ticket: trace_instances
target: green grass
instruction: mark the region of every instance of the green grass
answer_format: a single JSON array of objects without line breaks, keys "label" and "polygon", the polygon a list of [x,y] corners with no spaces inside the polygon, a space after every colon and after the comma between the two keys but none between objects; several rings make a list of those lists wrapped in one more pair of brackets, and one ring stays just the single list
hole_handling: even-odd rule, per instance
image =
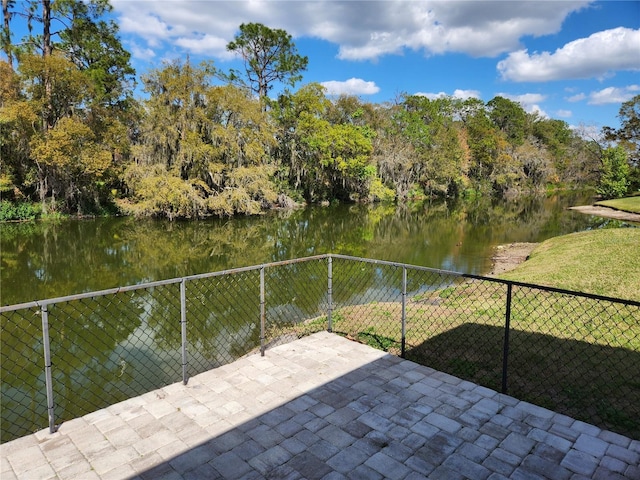
[{"label": "green grass", "polygon": [[619,229],[606,229],[576,233],[550,239],[542,243],[533,251],[528,260],[515,269],[502,275],[501,278],[625,299],[640,301],[640,228],[621,228]]},{"label": "green grass", "polygon": [[633,197],[628,197],[617,199],[601,201],[595,203],[595,205],[608,207],[627,212],[636,213],[640,213],[640,196],[635,196]]}]

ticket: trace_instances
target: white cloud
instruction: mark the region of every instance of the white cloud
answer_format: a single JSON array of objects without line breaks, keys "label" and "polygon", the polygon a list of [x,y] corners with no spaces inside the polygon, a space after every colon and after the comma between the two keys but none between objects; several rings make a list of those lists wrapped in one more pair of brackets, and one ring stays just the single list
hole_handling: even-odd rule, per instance
[{"label": "white cloud", "polygon": [[155,16],[149,14],[145,14],[138,17],[134,16],[126,16],[120,19],[120,30],[124,33],[134,33],[139,36],[147,42],[149,46],[154,47],[159,45],[161,40],[170,37],[170,29],[168,24]]},{"label": "white cloud", "polygon": [[148,60],[152,58],[156,55],[152,49],[148,48],[141,47],[134,42],[130,46],[131,53],[134,59],[135,58],[144,60]]},{"label": "white cloud", "polygon": [[164,41],[168,46],[180,39],[185,50],[196,52],[202,47],[202,39],[209,36],[231,41],[241,23],[258,22],[273,28],[282,28],[295,37],[306,36],[323,39],[339,45],[338,58],[353,60],[371,60],[387,54],[400,54],[405,48],[432,54],[458,52],[476,56],[493,56],[520,48],[520,38],[527,35],[537,36],[557,33],[567,15],[586,7],[591,2],[584,0],[553,2],[523,1],[463,1],[455,2],[438,0],[412,1],[398,0],[376,1],[280,1],[276,0],[218,1],[183,0],[179,1],[149,1],[111,0],[123,33],[137,35],[147,41],[149,47],[155,47]]},{"label": "white cloud", "polygon": [[536,113],[539,117],[544,118],[549,118],[549,116],[539,105],[535,104],[530,106],[527,110],[528,113]]},{"label": "white cloud", "polygon": [[174,44],[181,47],[190,52],[198,54],[206,54],[210,56],[225,59],[230,59],[234,57],[232,53],[226,51],[226,47],[227,41],[221,38],[207,34],[198,38],[188,37],[183,37],[177,38],[174,42]]},{"label": "white cloud", "polygon": [[471,98],[475,98],[479,99],[480,97],[480,92],[476,90],[469,90],[455,89],[454,92],[453,97],[455,98],[464,99]]},{"label": "white cloud", "polygon": [[521,82],[542,82],[554,80],[601,77],[615,70],[640,70],[640,30],[619,27],[614,29],[598,32],[586,38],[579,39],[571,42],[558,49],[554,53],[546,52],[529,54],[527,50],[520,50],[512,53],[504,60],[498,63],[497,68],[503,79]]},{"label": "white cloud", "polygon": [[[385,54],[400,53],[405,48],[423,51],[427,54],[438,54],[448,52],[458,52],[476,56],[494,56],[518,47],[520,38],[525,35],[539,36],[558,32],[566,15],[587,5],[588,1],[542,2],[526,1],[512,2],[499,1],[465,2],[436,1],[406,2],[397,1],[341,3],[340,17],[333,17],[315,34],[340,45],[339,58],[352,60],[373,59]],[[331,15],[329,7],[325,15]]]},{"label": "white cloud", "polygon": [[440,98],[451,97],[459,99],[477,98],[478,100],[480,97],[480,92],[476,90],[470,90],[456,89],[453,94],[448,94],[444,92],[432,93],[417,92],[413,95],[419,96],[423,96],[428,98],[432,100]]},{"label": "white cloud", "polygon": [[324,86],[328,95],[339,95],[343,94],[348,95],[370,95],[378,93],[380,90],[378,86],[376,86],[375,82],[367,81],[356,78],[352,78],[345,81],[331,81],[321,82],[321,85]]},{"label": "white cloud", "polygon": [[564,118],[568,118],[572,117],[573,113],[569,110],[564,110],[562,109],[555,112],[558,117]]},{"label": "white cloud", "polygon": [[581,101],[585,99],[586,97],[587,96],[583,93],[579,93],[579,94],[574,95],[566,98],[566,100],[573,103]]},{"label": "white cloud", "polygon": [[627,101],[636,95],[640,94],[640,85],[632,85],[624,87],[609,87],[598,91],[590,92],[588,103],[592,105],[598,105],[614,103],[622,103]]}]

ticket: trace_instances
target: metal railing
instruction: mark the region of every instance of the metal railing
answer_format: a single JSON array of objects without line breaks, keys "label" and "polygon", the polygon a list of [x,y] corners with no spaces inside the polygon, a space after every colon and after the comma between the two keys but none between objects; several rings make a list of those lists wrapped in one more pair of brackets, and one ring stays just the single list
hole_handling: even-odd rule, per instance
[{"label": "metal railing", "polygon": [[0,308],[1,332],[2,428],[0,433],[2,443],[48,426],[52,433],[61,422],[176,382],[247,355],[324,329],[496,390],[639,439],[640,432],[640,302],[631,301],[404,264],[337,255],[322,255],[75,295]]}]

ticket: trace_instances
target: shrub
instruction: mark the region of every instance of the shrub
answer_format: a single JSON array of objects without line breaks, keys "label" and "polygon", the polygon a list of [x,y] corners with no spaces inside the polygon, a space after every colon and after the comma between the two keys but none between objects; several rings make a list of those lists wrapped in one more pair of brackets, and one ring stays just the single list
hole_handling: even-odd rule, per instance
[{"label": "shrub", "polygon": [[15,203],[7,200],[2,200],[0,203],[0,221],[25,220],[33,220],[41,216],[41,205],[24,202],[19,202]]},{"label": "shrub", "polygon": [[620,146],[613,148],[608,148],[603,152],[602,159],[602,171],[600,180],[596,190],[599,195],[606,199],[615,198],[619,198],[625,196],[629,187],[629,166],[626,151]]}]

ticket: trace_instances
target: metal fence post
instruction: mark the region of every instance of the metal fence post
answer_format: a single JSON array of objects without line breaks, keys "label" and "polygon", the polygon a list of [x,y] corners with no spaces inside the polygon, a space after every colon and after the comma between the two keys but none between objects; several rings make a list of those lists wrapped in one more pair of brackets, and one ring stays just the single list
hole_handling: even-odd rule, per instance
[{"label": "metal fence post", "polygon": [[407,271],[406,267],[403,267],[402,284],[402,307],[401,330],[401,358],[405,358],[406,346],[406,308],[407,286]]},{"label": "metal fence post", "polygon": [[263,265],[260,269],[260,346],[261,356],[264,356],[265,352],[265,269]]},{"label": "metal fence post", "polygon": [[48,307],[45,303],[41,308],[42,325],[44,358],[45,368],[45,379],[47,399],[47,409],[50,433],[56,433],[54,403],[52,380],[52,368],[50,348],[50,342],[48,316]]},{"label": "metal fence post", "polygon": [[331,333],[332,331],[332,312],[333,308],[332,291],[332,258],[330,255],[328,258],[328,285],[327,296],[328,300],[327,317],[327,331]]},{"label": "metal fence post", "polygon": [[180,290],[181,312],[181,338],[182,360],[182,370],[183,384],[186,385],[188,381],[187,372],[187,366],[188,362],[187,355],[187,342],[186,309],[186,282],[184,278],[180,281]]},{"label": "metal fence post", "polygon": [[512,283],[508,283],[507,286],[506,311],[505,316],[505,326],[503,350],[503,358],[502,381],[502,393],[507,394],[508,359],[509,351],[510,320],[511,314],[512,288]]}]

